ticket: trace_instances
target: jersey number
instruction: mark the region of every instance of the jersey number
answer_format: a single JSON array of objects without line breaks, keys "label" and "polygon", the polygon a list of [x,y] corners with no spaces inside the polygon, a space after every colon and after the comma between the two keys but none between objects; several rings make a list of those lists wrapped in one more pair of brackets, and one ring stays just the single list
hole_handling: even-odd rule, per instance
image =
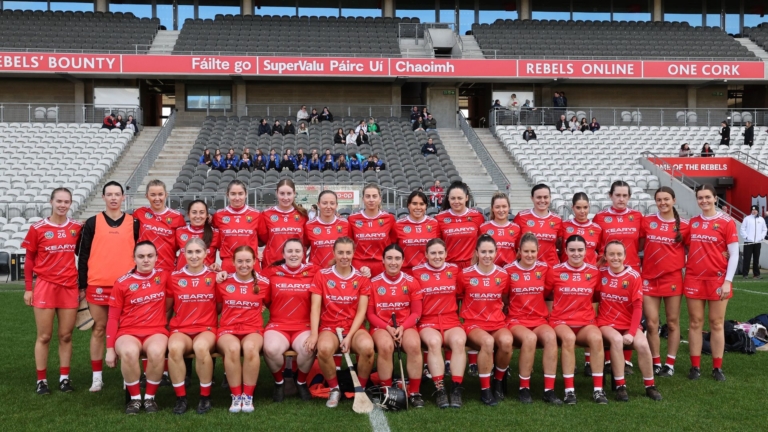
[{"label": "jersey number", "polygon": [[617,281],[616,279],[612,279],[609,286],[612,288],[616,288],[618,285]]}]

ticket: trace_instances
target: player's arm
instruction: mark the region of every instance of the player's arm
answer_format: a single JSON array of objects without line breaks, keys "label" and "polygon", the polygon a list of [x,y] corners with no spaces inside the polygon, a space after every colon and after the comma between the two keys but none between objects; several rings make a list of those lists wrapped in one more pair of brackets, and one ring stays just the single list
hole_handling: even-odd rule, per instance
[{"label": "player's arm", "polygon": [[[37,243],[38,237],[36,228],[30,228],[21,246],[26,249],[26,256],[24,272],[25,278],[25,291],[27,292],[31,292],[33,288],[33,281],[34,269],[36,264],[37,248]],[[31,293],[28,302],[26,293],[25,294],[25,302],[27,305],[31,305]]]},{"label": "player's arm", "polygon": [[307,352],[314,352],[318,338],[320,317],[322,305],[322,298],[320,294],[312,293],[311,298],[310,325],[310,335],[305,342],[304,346]]},{"label": "player's arm", "polygon": [[78,283],[79,289],[83,290],[87,288],[88,276],[88,263],[90,256],[92,243],[95,233],[96,220],[94,216],[87,220],[83,226],[81,233],[80,241],[76,249],[76,253],[78,256]]}]

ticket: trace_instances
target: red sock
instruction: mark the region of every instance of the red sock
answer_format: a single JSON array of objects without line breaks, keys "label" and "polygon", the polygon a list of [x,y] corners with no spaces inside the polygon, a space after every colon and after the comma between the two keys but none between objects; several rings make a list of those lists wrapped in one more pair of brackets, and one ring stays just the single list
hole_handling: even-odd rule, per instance
[{"label": "red sock", "polygon": [[146,358],[142,358],[141,360],[142,366],[142,370],[146,373],[148,363],[148,359]]},{"label": "red sock", "polygon": [[661,360],[660,356],[655,356],[657,357],[652,357],[653,365],[656,366],[661,366]]},{"label": "red sock", "polygon": [[[522,389],[523,388],[530,388],[530,375],[529,377],[525,377],[519,376],[520,380],[520,385],[518,386]],[[546,384],[545,387],[546,389]]]},{"label": "red sock", "polygon": [[36,370],[37,374],[37,379],[38,381],[42,380],[46,380],[47,374],[47,369],[43,369],[41,370]]},{"label": "red sock", "polygon": [[613,378],[615,379],[616,386],[625,386],[626,384],[625,379],[622,375],[621,377],[617,377]]},{"label": "red sock", "polygon": [[68,366],[66,367],[60,367],[60,375],[64,376],[68,376],[70,373],[70,367]]},{"label": "red sock", "polygon": [[654,381],[654,377],[649,377],[651,378],[643,378],[645,388],[646,387],[650,387],[655,385]]},{"label": "red sock", "polygon": [[590,352],[586,352],[584,353],[585,359],[585,363],[590,363],[590,359],[591,357]]},{"label": "red sock", "polygon": [[462,385],[463,381],[463,376],[458,376],[452,375],[451,379],[454,384],[455,385],[459,386]]},{"label": "red sock", "polygon": [[359,377],[360,384],[363,389],[366,387],[367,383],[369,378],[365,378]]},{"label": "red sock", "polygon": [[495,367],[494,372],[494,379],[499,381],[503,379],[506,374],[507,368],[501,369],[497,367]]},{"label": "red sock", "polygon": [[296,382],[299,384],[305,384],[307,379],[308,373],[309,372],[304,372],[298,369]]},{"label": "red sock", "polygon": [[243,393],[247,396],[253,396],[256,387],[255,383],[254,385],[247,385],[243,384]]},{"label": "red sock", "polygon": [[335,378],[328,379],[326,380],[328,384],[329,388],[333,389],[334,388],[338,388],[339,386],[337,377],[333,377]]},{"label": "red sock", "polygon": [[631,362],[633,353],[633,350],[629,349],[630,350],[623,350],[625,362]]},{"label": "red sock", "polygon": [[717,369],[721,369],[723,360],[722,358],[713,358],[713,368]]},{"label": "red sock", "polygon": [[147,379],[146,384],[145,393],[145,397],[147,396],[154,397],[159,386],[160,382],[153,382]]},{"label": "red sock", "polygon": [[337,370],[340,370],[342,362],[342,355],[340,354],[334,354],[334,362]]},{"label": "red sock", "polygon": [[173,386],[175,394],[178,397],[185,397],[186,395],[186,387],[184,381],[180,382],[182,383],[174,383]]},{"label": "red sock", "polygon": [[603,374],[601,373],[593,373],[592,376],[593,381],[593,385],[595,389],[602,389],[603,385]]},{"label": "red sock", "polygon": [[556,376],[554,375],[544,375],[544,387],[545,391],[550,390],[554,390]]},{"label": "red sock", "polygon": [[200,385],[200,396],[203,397],[210,397],[211,391],[211,383],[203,384],[202,382]]},{"label": "red sock", "polygon": [[481,389],[486,389],[490,388],[490,383],[491,377],[490,379],[490,374],[481,374],[480,373],[479,378]]},{"label": "red sock", "polygon": [[451,361],[452,355],[452,350],[445,349],[445,360],[449,362]]},{"label": "red sock", "polygon": [[428,364],[428,351],[423,351],[423,362],[424,364]]},{"label": "red sock", "polygon": [[694,367],[700,368],[701,355],[697,356],[690,356],[690,358],[691,366]]},{"label": "red sock", "polygon": [[574,375],[572,374],[570,375],[563,375],[564,382],[564,386],[566,390],[573,390],[574,388]]},{"label": "red sock", "polygon": [[432,379],[434,383],[442,382],[444,379],[444,375],[434,375],[433,374]]},{"label": "red sock", "polygon": [[284,381],[284,375],[283,373],[285,369],[285,364],[283,364],[281,368],[276,372],[272,372],[272,374],[274,378],[275,384],[282,384]]},{"label": "red sock", "polygon": [[135,398],[140,396],[140,386],[139,381],[134,382],[136,383],[126,383],[126,389],[128,390],[129,394],[132,398]]},{"label": "red sock", "polygon": [[420,393],[421,378],[419,378],[415,379],[411,378],[408,384],[408,393],[411,394],[415,394]]},{"label": "red sock", "polygon": [[666,361],[666,365],[672,367],[674,367],[676,358],[676,356],[667,355]]},{"label": "red sock", "polygon": [[468,363],[471,364],[476,365],[477,363],[478,355],[478,351],[469,351],[468,354]]},{"label": "red sock", "polygon": [[239,386],[230,386],[230,391],[233,396],[238,396],[242,395],[242,385],[237,385]]},{"label": "red sock", "polygon": [[394,379],[391,378],[387,379],[381,380],[381,386],[390,387],[392,386],[393,380]]},{"label": "red sock", "polygon": [[103,368],[103,361],[101,360],[92,360],[91,362],[92,372],[102,372]]}]

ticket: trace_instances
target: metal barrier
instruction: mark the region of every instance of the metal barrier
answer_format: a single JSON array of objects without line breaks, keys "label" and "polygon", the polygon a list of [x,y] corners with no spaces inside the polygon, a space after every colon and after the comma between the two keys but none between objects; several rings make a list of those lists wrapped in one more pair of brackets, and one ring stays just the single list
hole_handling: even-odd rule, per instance
[{"label": "metal barrier", "polygon": [[[264,117],[279,116],[294,117],[302,106],[306,106],[309,114],[314,107],[321,114],[324,107],[328,107],[334,116],[357,117],[374,117],[374,119],[385,117],[409,118],[412,105],[368,105],[321,103],[294,103],[292,104],[251,104],[239,105],[245,109],[245,116],[258,117]],[[210,105],[206,107],[206,115],[233,115],[237,110],[237,104],[224,104],[222,105]]]},{"label": "metal barrier", "polygon": [[173,111],[145,153],[137,166],[125,183],[126,190],[136,191],[148,173],[148,172],[163,149],[168,138],[171,134],[175,124],[176,116],[176,111]]},{"label": "metal barrier", "polygon": [[467,139],[493,181],[500,191],[508,191],[510,183],[506,176],[494,160],[474,130],[469,124],[463,112],[459,111],[459,124]]},{"label": "metal barrier", "polygon": [[134,105],[110,105],[46,103],[42,102],[34,103],[16,103],[0,102],[0,122],[51,123],[102,123],[103,119],[111,113],[122,115],[125,120],[128,115],[132,115],[140,125],[143,124],[143,112],[140,106]]}]

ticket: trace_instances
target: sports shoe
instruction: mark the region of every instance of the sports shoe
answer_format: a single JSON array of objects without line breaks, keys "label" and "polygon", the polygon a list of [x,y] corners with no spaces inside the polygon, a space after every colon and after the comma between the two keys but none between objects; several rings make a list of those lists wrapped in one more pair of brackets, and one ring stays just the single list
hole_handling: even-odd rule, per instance
[{"label": "sports shoe", "polygon": [[160,387],[171,387],[172,385],[171,381],[168,375],[164,373],[161,378],[161,380],[159,386]]},{"label": "sports shoe", "polygon": [[615,399],[618,401],[624,402],[628,402],[629,399],[626,386],[625,385],[621,385],[616,388],[615,393]]},{"label": "sports shoe", "polygon": [[662,365],[658,364],[654,364],[653,367],[653,371],[654,375],[658,376],[660,372],[663,368]]},{"label": "sports shoe", "polygon": [[697,380],[699,379],[701,375],[701,371],[699,367],[691,367],[689,371],[688,378],[690,380]]},{"label": "sports shoe", "polygon": [[283,402],[285,396],[284,392],[285,388],[285,384],[275,384],[273,391],[273,402],[274,402],[278,403]]},{"label": "sports shoe", "polygon": [[492,392],[495,399],[502,401],[505,399],[505,388],[502,381],[500,380],[493,379],[491,385]]},{"label": "sports shoe", "polygon": [[425,364],[424,363],[423,373],[423,377],[428,378],[426,379],[431,379],[432,377],[431,373],[430,373],[427,365]]},{"label": "sports shoe", "polygon": [[[556,397],[554,390],[545,390],[543,397],[543,399],[545,402],[550,404],[559,406],[563,404],[563,401]],[[575,400],[575,395],[574,398]]]},{"label": "sports shoe", "polygon": [[468,373],[466,373],[470,376],[472,376],[477,377],[479,374],[479,372],[477,364],[469,364]]},{"label": "sports shoe", "polygon": [[633,365],[634,367],[633,363],[625,361],[625,365],[624,370],[625,376],[633,375],[634,374]]},{"label": "sports shoe", "polygon": [[334,388],[330,391],[328,400],[326,404],[327,408],[335,408],[338,406],[341,395],[340,390],[339,388]]},{"label": "sports shoe", "polygon": [[570,405],[576,405],[577,401],[576,397],[575,392],[571,391],[566,391],[565,397],[563,401],[565,404]]},{"label": "sports shoe", "polygon": [[230,413],[237,413],[241,412],[242,408],[242,396],[238,396],[232,395],[232,402],[230,407],[229,410]]},{"label": "sports shoe", "polygon": [[595,403],[599,404],[603,404],[603,405],[608,403],[608,400],[605,394],[605,392],[601,389],[593,391],[593,399]]},{"label": "sports shoe", "polygon": [[103,388],[104,384],[102,380],[98,378],[95,378],[92,383],[92,385],[89,390],[91,392],[100,392]]},{"label": "sports shoe", "polygon": [[36,393],[39,395],[50,395],[51,393],[48,386],[46,381],[42,380],[37,383],[36,389]]},{"label": "sports shoe", "polygon": [[591,365],[590,363],[585,363],[584,368],[584,376],[586,377],[590,377],[592,376],[592,372]]},{"label": "sports shoe", "polygon": [[494,406],[498,405],[498,401],[497,400],[494,396],[494,392],[489,388],[487,389],[481,389],[481,396],[480,398],[483,403],[488,406]]},{"label": "sports shoe", "polygon": [[463,387],[460,385],[455,385],[451,391],[450,396],[450,408],[461,408],[463,404],[462,397]]},{"label": "sports shoe", "polygon": [[200,399],[196,410],[197,414],[204,414],[208,412],[210,410],[212,406],[211,402],[210,397],[206,397],[204,396],[200,398]]},{"label": "sports shoe", "polygon": [[712,371],[712,376],[716,381],[720,381],[721,382],[726,381],[726,378],[721,368],[714,368]]},{"label": "sports shoe", "polygon": [[159,408],[154,398],[150,399],[145,399],[143,403],[143,406],[146,413],[155,413],[159,411]]},{"label": "sports shoe", "polygon": [[418,408],[422,408],[426,405],[421,394],[419,393],[414,393],[409,396],[409,407]]},{"label": "sports shoe", "polygon": [[142,404],[141,400],[137,399],[132,399],[126,404],[126,408],[125,413],[128,415],[135,415],[139,413],[141,408]]},{"label": "sports shoe", "polygon": [[175,405],[173,409],[173,413],[179,415],[183,414],[187,411],[188,405],[187,398],[185,397],[177,397]]},{"label": "sports shoe", "polygon": [[533,403],[531,392],[529,388],[523,388],[519,390],[519,401],[524,404],[529,404]]},{"label": "sports shoe", "polygon": [[71,381],[68,379],[64,379],[59,382],[59,390],[64,393],[69,393],[74,391],[74,389],[71,384]]},{"label": "sports shoe", "polygon": [[650,398],[655,401],[660,401],[662,400],[662,396],[655,386],[651,386],[646,388],[646,396]]},{"label": "sports shoe", "polygon": [[437,407],[441,409],[447,408],[450,406],[448,397],[445,388],[441,387],[433,393]]},{"label": "sports shoe", "polygon": [[307,384],[303,384],[297,384],[296,387],[300,398],[304,401],[308,401],[312,399],[311,393],[309,392]]},{"label": "sports shoe", "polygon": [[255,409],[254,405],[253,404],[253,397],[248,395],[242,395],[241,398],[241,409],[243,413],[252,413]]},{"label": "sports shoe", "polygon": [[670,367],[671,366],[664,365],[661,369],[657,374],[660,377],[671,377],[673,376],[675,371],[674,368]]}]

